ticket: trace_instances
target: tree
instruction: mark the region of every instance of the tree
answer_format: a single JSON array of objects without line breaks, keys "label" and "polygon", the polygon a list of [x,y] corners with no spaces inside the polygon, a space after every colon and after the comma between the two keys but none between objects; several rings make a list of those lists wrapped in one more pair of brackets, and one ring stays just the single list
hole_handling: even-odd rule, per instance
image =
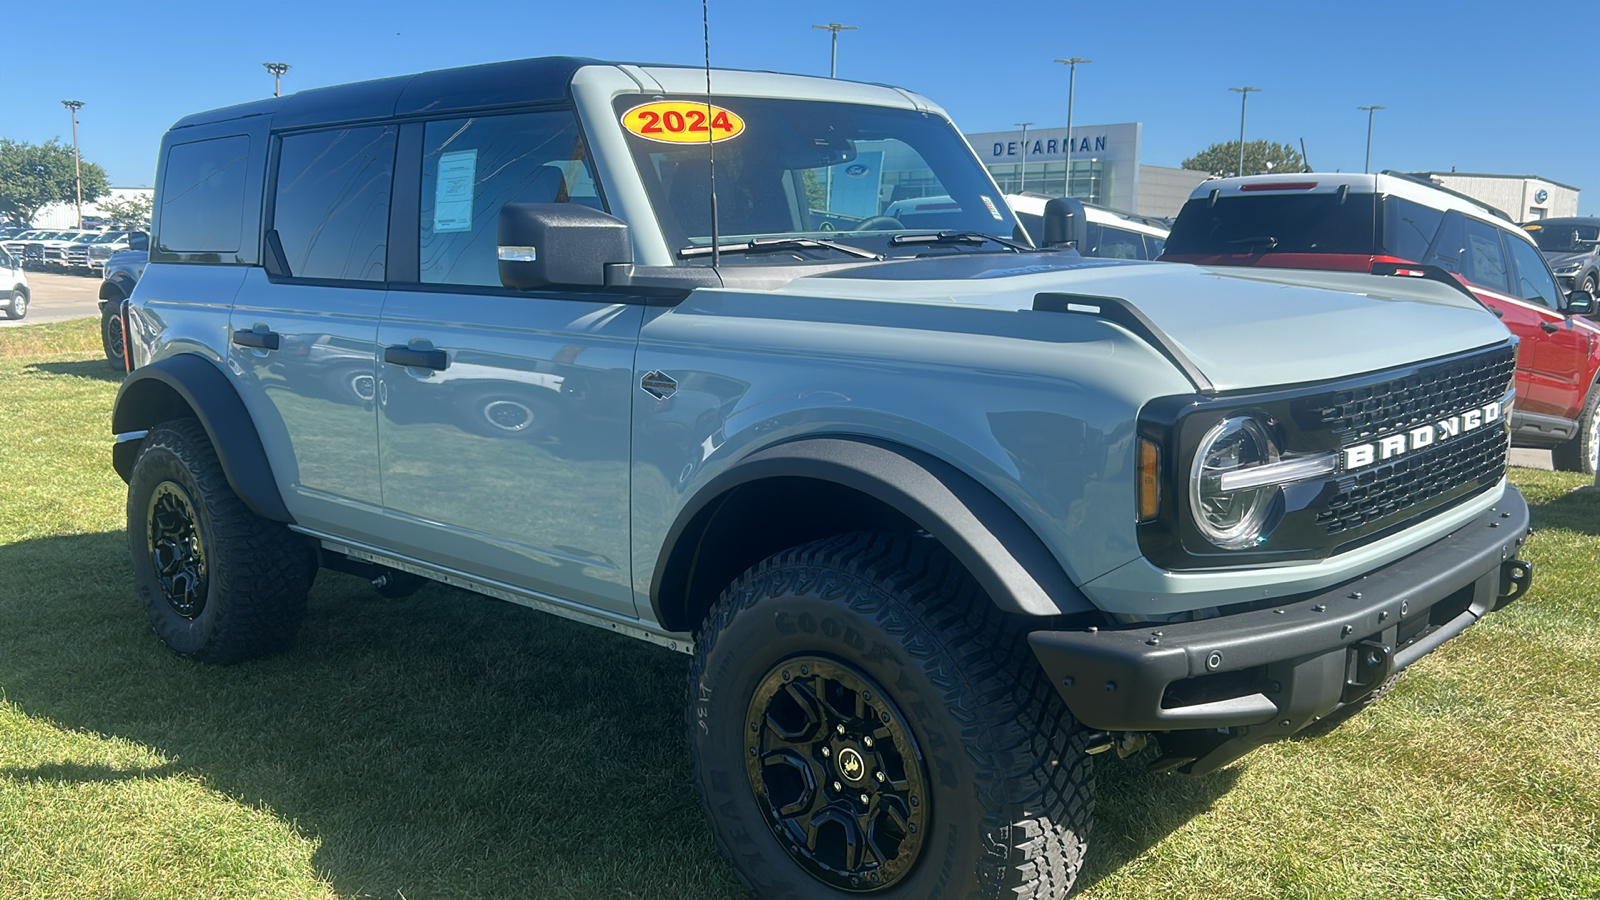
[{"label": "tree", "polygon": [[122,198],[114,198],[100,202],[99,207],[104,217],[113,225],[123,228],[138,228],[146,226],[150,220],[153,209],[153,197],[149,194],[139,193]]},{"label": "tree", "polygon": [[[77,198],[73,149],[55,139],[39,145],[0,138],[0,217],[28,224],[39,209],[56,202],[75,203]],[[81,165],[83,202],[92,202],[107,193],[108,184],[105,172],[99,165],[85,161]]]},{"label": "tree", "polygon": [[[1264,140],[1256,140],[1244,144],[1244,175],[1302,172],[1305,168],[1304,160],[1299,152],[1287,144],[1280,144]],[[1239,174],[1239,141],[1231,141],[1212,145],[1181,163],[1182,168],[1204,171],[1214,175],[1227,177]]]}]

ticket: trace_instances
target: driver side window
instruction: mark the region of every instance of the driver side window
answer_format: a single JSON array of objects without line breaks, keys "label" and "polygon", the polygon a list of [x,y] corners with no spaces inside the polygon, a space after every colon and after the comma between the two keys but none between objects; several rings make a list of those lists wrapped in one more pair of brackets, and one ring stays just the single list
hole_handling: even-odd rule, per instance
[{"label": "driver side window", "polygon": [[1515,281],[1512,293],[1522,299],[1554,310],[1561,307],[1560,300],[1561,294],[1540,253],[1529,244],[1513,236],[1505,236],[1504,241],[1516,270]]}]

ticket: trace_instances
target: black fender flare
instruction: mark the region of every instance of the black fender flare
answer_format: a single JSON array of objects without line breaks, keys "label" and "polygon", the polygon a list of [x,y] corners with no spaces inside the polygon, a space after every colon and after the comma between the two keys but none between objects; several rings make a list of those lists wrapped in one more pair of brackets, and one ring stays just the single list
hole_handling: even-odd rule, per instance
[{"label": "black fender flare", "polygon": [[689,630],[698,623],[677,621],[673,611],[684,609],[701,538],[722,500],[737,488],[770,478],[802,478],[837,484],[869,496],[901,514],[948,549],[1001,609],[1030,616],[1069,615],[1097,610],[1070,578],[1046,545],[1011,507],[966,473],[931,455],[903,446],[868,438],[825,437],[796,440],[757,451],[709,481],[680,513],[668,533],[654,571],[650,597],[657,621],[674,630]]},{"label": "black fender flare", "polygon": [[140,441],[122,437],[146,431],[171,418],[192,414],[201,424],[214,447],[230,487],[254,513],[270,520],[287,523],[294,522],[282,499],[267,456],[252,419],[239,394],[222,370],[210,360],[195,354],[177,354],[136,369],[122,382],[113,408],[112,432],[120,437],[113,451],[113,465],[124,481],[129,480]]}]

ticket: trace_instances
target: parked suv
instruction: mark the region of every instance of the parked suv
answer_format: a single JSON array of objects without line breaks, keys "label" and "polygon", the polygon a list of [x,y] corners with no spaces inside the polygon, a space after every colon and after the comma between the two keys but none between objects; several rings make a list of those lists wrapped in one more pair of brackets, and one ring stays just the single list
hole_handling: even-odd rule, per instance
[{"label": "parked suv", "polygon": [[[1164,250],[1168,229],[1164,221],[1131,214],[1075,200],[1069,200],[1075,218],[1080,212],[1083,220],[1082,235],[1074,239],[1074,249],[1085,256],[1104,258],[1146,260],[1157,259]],[[1046,206],[1053,198],[1045,194],[1025,193],[1006,195],[1006,202],[1036,241],[1043,237],[1043,222]]]},{"label": "parked suv", "polygon": [[[937,104],[897,88],[770,73],[714,71],[693,68],[539,58],[312,91],[183,118],[162,140],[149,263],[126,305],[131,370],[114,403],[112,464],[128,482],[128,537],[138,595],[158,637],[180,654],[224,664],[285,648],[295,637],[317,567],[443,581],[692,655],[686,724],[696,780],[715,836],[739,878],[759,896],[1064,897],[1080,867],[1091,818],[1093,753],[1133,753],[1158,734],[1155,770],[1209,773],[1256,747],[1358,710],[1402,669],[1526,589],[1527,503],[1504,479],[1515,341],[1477,302],[1446,284],[1365,274],[1228,270],[1097,259],[1031,247],[994,183]],[[936,228],[907,226],[887,210],[916,196],[949,198]]]},{"label": "parked suv", "polygon": [[147,243],[142,232],[135,235],[135,242],[140,249],[126,250],[111,255],[105,262],[103,268],[104,276],[99,291],[99,302],[103,350],[110,364],[121,372],[126,370],[123,321],[123,303],[131,294],[148,261]]},{"label": "parked suv", "polygon": [[1569,217],[1548,219],[1525,224],[1523,228],[1531,235],[1563,287],[1569,290],[1576,288],[1593,295],[1600,293],[1600,217]]},{"label": "parked suv", "polygon": [[1373,175],[1310,173],[1210,180],[1197,187],[1176,220],[1162,260],[1225,266],[1309,268],[1348,271],[1394,270],[1399,263],[1439,267],[1469,288],[1521,341],[1517,371],[1518,402],[1512,418],[1514,444],[1551,449],[1556,468],[1594,474],[1600,464],[1600,389],[1600,327],[1585,317],[1594,313],[1592,294],[1563,291],[1529,235],[1498,210],[1416,178],[1388,173]]},{"label": "parked suv", "polygon": [[4,248],[0,248],[0,304],[7,319],[14,320],[23,319],[27,313],[31,297],[25,272],[20,261]]}]

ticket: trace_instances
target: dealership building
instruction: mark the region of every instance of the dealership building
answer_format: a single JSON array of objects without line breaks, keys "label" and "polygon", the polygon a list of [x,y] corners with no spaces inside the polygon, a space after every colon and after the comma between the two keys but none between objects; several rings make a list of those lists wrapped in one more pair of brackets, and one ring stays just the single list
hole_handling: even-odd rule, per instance
[{"label": "dealership building", "polygon": [[1065,128],[1024,129],[964,135],[1002,190],[1008,193],[1032,192],[1058,196],[1068,195],[1084,201],[1142,215],[1166,217],[1175,216],[1194,188],[1208,177],[1206,172],[1146,165],[1140,162],[1142,123],[1073,126],[1071,141],[1072,189],[1066,190],[1067,137]]},{"label": "dealership building", "polygon": [[1447,189],[1461,193],[1504,212],[1517,222],[1528,222],[1546,218],[1577,216],[1580,189],[1533,175],[1508,175],[1435,171],[1410,173],[1415,176],[1425,178]]}]

